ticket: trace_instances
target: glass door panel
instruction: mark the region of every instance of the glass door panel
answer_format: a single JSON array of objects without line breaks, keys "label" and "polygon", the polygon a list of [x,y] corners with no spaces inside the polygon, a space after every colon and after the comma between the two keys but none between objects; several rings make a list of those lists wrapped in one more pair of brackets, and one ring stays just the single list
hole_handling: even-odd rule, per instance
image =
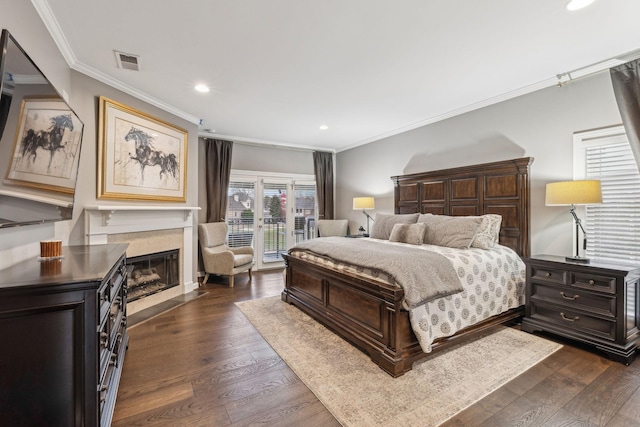
[{"label": "glass door panel", "polygon": [[228,244],[230,247],[251,246],[255,248],[254,232],[256,220],[255,209],[256,211],[255,200],[255,182],[247,181],[232,181],[229,183],[226,218],[229,229],[228,234]]},{"label": "glass door panel", "polygon": [[262,212],[262,221],[258,220],[259,227],[261,231],[262,242],[262,246],[259,251],[259,265],[273,267],[283,264],[283,259],[281,255],[287,251],[287,210],[288,182],[267,180],[268,179],[262,179],[261,200],[263,201]]},{"label": "glass door panel", "polygon": [[296,181],[294,184],[294,239],[293,244],[301,242],[315,237],[316,203],[316,187],[314,182],[304,182]]}]

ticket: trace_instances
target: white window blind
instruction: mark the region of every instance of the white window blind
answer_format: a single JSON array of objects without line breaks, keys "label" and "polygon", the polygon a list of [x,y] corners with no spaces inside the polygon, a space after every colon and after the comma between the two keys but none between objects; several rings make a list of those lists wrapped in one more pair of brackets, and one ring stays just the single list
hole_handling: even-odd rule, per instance
[{"label": "white window blind", "polygon": [[626,138],[621,142],[614,142],[603,140],[601,145],[593,142],[584,148],[585,166],[585,179],[596,179],[601,181],[603,200],[603,204],[586,206],[585,226],[588,238],[587,257],[618,262],[623,261],[640,261],[640,176],[636,162]]},{"label": "white window blind", "polygon": [[228,234],[228,243],[230,247],[253,246],[254,240],[253,240],[255,209],[255,183],[246,181],[236,181],[232,180],[229,184],[228,191],[227,208],[226,221],[229,227]]}]

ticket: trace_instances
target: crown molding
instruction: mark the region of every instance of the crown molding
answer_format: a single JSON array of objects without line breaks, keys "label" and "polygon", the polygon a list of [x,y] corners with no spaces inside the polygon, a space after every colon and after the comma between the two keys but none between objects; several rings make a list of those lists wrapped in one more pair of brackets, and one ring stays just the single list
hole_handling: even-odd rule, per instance
[{"label": "crown molding", "polygon": [[194,116],[118,80],[102,72],[79,61],[76,57],[60,27],[47,1],[45,0],[30,0],[42,20],[68,65],[72,69],[95,79],[103,83],[159,108],[194,124],[200,124],[200,118]]},{"label": "crown molding", "polygon": [[200,132],[199,137],[222,139],[229,140],[246,145],[253,145],[257,146],[288,149],[306,151],[318,151],[336,153],[336,150],[331,148],[302,145],[266,140],[237,136],[218,134],[216,133]]}]

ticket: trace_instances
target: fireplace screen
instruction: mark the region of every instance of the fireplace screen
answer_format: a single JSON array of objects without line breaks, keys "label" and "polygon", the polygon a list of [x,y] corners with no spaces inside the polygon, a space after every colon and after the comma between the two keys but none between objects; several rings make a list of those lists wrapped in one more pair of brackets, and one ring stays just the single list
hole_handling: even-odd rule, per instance
[{"label": "fireplace screen", "polygon": [[179,249],[156,253],[127,258],[127,264],[133,266],[133,270],[128,280],[128,301],[133,301],[179,285]]}]

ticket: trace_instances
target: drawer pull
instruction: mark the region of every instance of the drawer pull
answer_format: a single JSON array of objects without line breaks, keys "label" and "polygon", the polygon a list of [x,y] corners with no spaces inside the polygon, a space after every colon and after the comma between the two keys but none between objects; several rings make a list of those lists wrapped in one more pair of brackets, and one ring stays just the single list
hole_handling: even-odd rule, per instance
[{"label": "drawer pull", "polygon": [[570,318],[565,316],[564,312],[561,312],[560,315],[562,319],[566,321],[573,322],[577,320],[579,320],[579,316],[575,316],[574,318]]},{"label": "drawer pull", "polygon": [[563,298],[563,299],[570,300],[575,300],[579,298],[579,294],[576,294],[572,297],[566,295],[564,291],[561,291],[560,293]]},{"label": "drawer pull", "polygon": [[553,275],[549,272],[546,272],[545,275],[546,277],[550,277]]},{"label": "drawer pull", "polygon": [[589,285],[595,285],[595,281],[592,279],[591,278],[588,282]]}]

